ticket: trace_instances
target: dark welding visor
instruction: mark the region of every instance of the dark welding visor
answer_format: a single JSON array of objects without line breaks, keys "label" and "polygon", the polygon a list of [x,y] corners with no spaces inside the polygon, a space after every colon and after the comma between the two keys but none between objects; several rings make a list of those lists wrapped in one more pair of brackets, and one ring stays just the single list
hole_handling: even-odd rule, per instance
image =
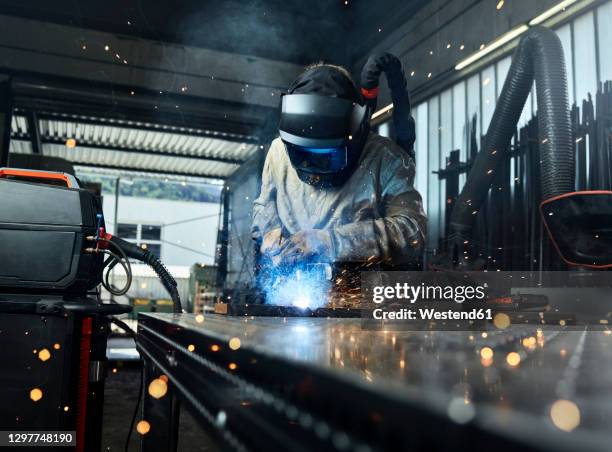
[{"label": "dark welding visor", "polygon": [[346,167],[348,163],[348,151],[347,146],[343,146],[327,148],[312,148],[299,146],[286,142],[284,142],[290,161],[295,168],[307,173],[323,175],[324,174],[338,173]]},{"label": "dark welding visor", "polygon": [[[326,155],[325,159],[333,160],[341,154],[340,148],[348,146],[350,142],[359,131],[366,115],[367,107],[347,99],[313,94],[289,94],[283,96],[279,129],[281,139],[287,144],[301,147],[303,152],[317,152],[307,150],[319,149],[318,154]],[[336,152],[330,152],[334,148],[339,150]]]}]

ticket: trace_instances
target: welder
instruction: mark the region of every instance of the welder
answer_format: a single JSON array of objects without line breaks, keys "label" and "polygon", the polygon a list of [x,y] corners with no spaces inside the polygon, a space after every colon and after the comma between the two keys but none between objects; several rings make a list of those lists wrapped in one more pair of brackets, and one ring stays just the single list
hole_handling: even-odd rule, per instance
[{"label": "welder", "polygon": [[308,67],[290,86],[287,94],[282,95],[279,137],[272,142],[264,164],[261,191],[254,203],[252,234],[258,245],[262,256],[278,266],[291,266],[301,262],[350,263],[373,262],[404,268],[418,265],[425,242],[426,219],[420,194],[414,189],[415,165],[412,156],[394,142],[371,131],[369,125],[371,110],[348,72],[340,66],[319,63]]}]

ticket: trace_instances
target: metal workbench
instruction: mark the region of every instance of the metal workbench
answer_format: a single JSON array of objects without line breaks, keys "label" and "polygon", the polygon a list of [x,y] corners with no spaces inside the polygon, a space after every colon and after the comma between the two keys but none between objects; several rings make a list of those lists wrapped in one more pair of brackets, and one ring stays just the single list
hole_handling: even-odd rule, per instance
[{"label": "metal workbench", "polygon": [[[139,349],[145,360],[147,383],[163,374],[169,378],[169,392],[158,400],[145,394],[144,416],[152,428],[143,438],[143,451],[166,450],[175,448],[179,400],[214,437],[231,450],[301,451],[344,450],[375,451],[497,450],[608,451],[612,449],[612,335],[604,331],[541,329],[517,325],[505,330],[482,332],[363,331],[360,319],[316,318],[229,317],[212,314],[199,317],[189,314],[146,314],[139,316]],[[580,411],[562,410],[551,416],[551,406],[560,399],[567,400]],[[517,352],[521,363],[512,365],[507,360],[509,352]],[[482,359],[482,347],[493,349],[493,359]],[[232,338],[241,339],[238,350],[229,346]]]}]

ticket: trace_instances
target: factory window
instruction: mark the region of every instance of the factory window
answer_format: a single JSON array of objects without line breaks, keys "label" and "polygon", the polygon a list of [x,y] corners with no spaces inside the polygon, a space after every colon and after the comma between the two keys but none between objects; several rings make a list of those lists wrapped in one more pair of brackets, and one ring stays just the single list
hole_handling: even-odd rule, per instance
[{"label": "factory window", "polygon": [[416,137],[415,147],[416,161],[416,168],[415,185],[422,197],[424,209],[427,210],[428,200],[427,184],[429,179],[428,168],[428,135],[427,131],[428,111],[428,104],[425,102],[415,107]]},{"label": "factory window", "polygon": [[428,142],[429,146],[428,159],[428,204],[429,232],[428,238],[429,242],[429,248],[434,249],[438,248],[437,241],[439,236],[441,207],[440,202],[440,183],[437,177],[432,171],[437,171],[440,167],[440,119],[439,96],[436,96],[428,101]]},{"label": "factory window", "polygon": [[576,100],[579,106],[582,107],[582,100],[586,99],[589,93],[594,95],[597,87],[597,75],[595,69],[595,44],[594,23],[593,12],[584,15],[575,20],[574,25],[574,52],[575,90]]},{"label": "factory window", "polygon": [[[429,217],[429,251],[437,248],[439,239],[444,233],[445,182],[439,179],[435,173],[443,167],[451,150],[460,149],[460,161],[465,162],[469,159],[470,135],[474,118],[476,145],[480,149],[482,135],[486,133],[511,64],[511,55],[504,57],[438,94],[424,100],[412,109],[416,125],[416,169],[415,186],[422,196],[424,205]],[[612,1],[608,1],[595,10],[576,17],[555,30],[561,41],[564,52],[570,104],[577,103],[580,108],[589,93],[594,97],[598,81],[612,80],[612,60],[606,56],[612,46]],[[517,127],[525,127],[537,111],[536,88],[534,83],[528,96]],[[517,157],[511,160],[510,177],[514,183],[516,166],[521,162]],[[459,188],[461,191],[466,179],[466,173],[459,177]],[[380,133],[387,134],[390,126],[386,123],[379,128]]]},{"label": "factory window", "polygon": [[610,58],[610,50],[612,47],[612,27],[609,25],[612,24],[612,2],[608,2],[600,7],[597,11],[598,42],[600,69],[600,81],[612,80],[612,58]]},{"label": "factory window", "polygon": [[132,224],[118,223],[117,235],[124,239],[132,239],[136,240],[138,237],[138,224]]},{"label": "factory window", "polygon": [[571,24],[567,24],[556,31],[561,43],[564,51],[565,63],[567,70],[568,92],[570,105],[573,104],[575,100],[574,95],[574,85],[573,62],[572,35]]},{"label": "factory window", "polygon": [[[452,89],[453,120],[452,143],[452,150],[460,150],[460,161],[466,161],[467,155],[467,138],[466,97],[466,83],[463,81],[454,85]],[[465,180],[465,175],[461,174],[459,181],[460,187],[462,186]]]},{"label": "factory window", "polygon": [[495,66],[490,66],[481,72],[481,97],[482,121],[481,128],[483,135],[487,132],[489,124],[492,118],[496,102],[496,81]]},{"label": "factory window", "polygon": [[144,240],[155,240],[159,241],[161,238],[161,226],[149,225],[141,225],[141,238]]},{"label": "factory window", "polygon": [[144,249],[147,249],[158,257],[161,257],[161,226],[159,225],[136,224],[128,223],[119,223],[117,228],[118,232],[118,236],[131,242],[136,244]]}]

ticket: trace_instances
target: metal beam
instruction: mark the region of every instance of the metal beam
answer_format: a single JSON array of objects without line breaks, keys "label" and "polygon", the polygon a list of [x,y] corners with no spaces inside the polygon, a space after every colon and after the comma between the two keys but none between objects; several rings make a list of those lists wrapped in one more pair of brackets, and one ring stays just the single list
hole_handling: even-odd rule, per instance
[{"label": "metal beam", "polygon": [[42,145],[39,124],[36,112],[30,112],[26,114],[26,118],[27,122],[29,135],[32,147],[33,154],[42,154]]},{"label": "metal beam", "polygon": [[83,84],[81,80],[53,77],[42,79],[20,75],[14,82],[15,100],[15,107],[33,111],[50,113],[54,112],[89,117],[93,116],[134,121],[210,130],[248,136],[257,136],[268,117],[278,114],[279,109],[240,102],[156,92],[143,89],[134,92],[130,87],[98,83]]},{"label": "metal beam", "polygon": [[89,163],[83,163],[72,161],[69,162],[76,167],[86,167],[104,169],[127,171],[155,174],[165,176],[174,176],[198,178],[224,180],[229,176],[225,176],[210,174],[184,173],[149,169],[145,169],[113,165],[105,165]]},{"label": "metal beam", "polygon": [[[168,133],[184,136],[210,138],[231,142],[259,144],[260,140],[257,136],[214,130],[205,130],[201,128],[195,128],[184,126],[175,126],[167,124],[153,123],[144,123],[137,121],[124,120],[112,118],[95,118],[93,117],[87,118],[80,115],[61,113],[63,114],[57,114],[42,112],[37,112],[38,119],[52,121],[73,122],[79,124],[120,128],[149,132]],[[22,110],[16,110],[19,114]]]},{"label": "metal beam", "polygon": [[12,120],[12,103],[11,78],[7,75],[0,75],[0,167],[8,166],[8,159],[10,144]]}]

